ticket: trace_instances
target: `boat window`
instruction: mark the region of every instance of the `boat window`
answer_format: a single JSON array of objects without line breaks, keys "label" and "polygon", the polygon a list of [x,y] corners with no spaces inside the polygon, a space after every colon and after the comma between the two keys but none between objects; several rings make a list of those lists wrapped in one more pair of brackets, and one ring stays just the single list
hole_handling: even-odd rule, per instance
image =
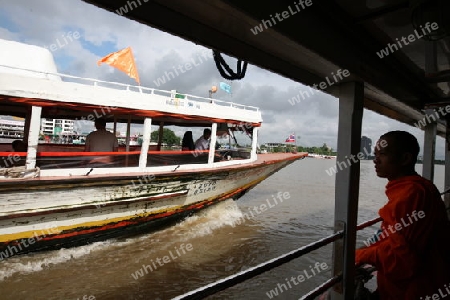
[{"label": "boat window", "polygon": [[[49,106],[42,109],[40,132],[36,156],[36,166],[43,170],[50,169],[97,168],[138,167],[141,153],[141,148],[143,141],[143,130],[144,116],[115,113],[114,108],[102,107],[91,110],[93,108]],[[147,167],[192,164],[208,164],[209,150],[192,149],[192,145],[186,149],[182,147],[182,140],[186,132],[191,132],[193,144],[203,135],[204,128],[212,129],[212,123],[191,119],[177,119],[173,117],[167,118],[152,118],[150,145],[147,152]],[[25,131],[27,114],[30,110],[30,106],[24,103],[11,103],[10,109],[17,113],[9,116],[1,115],[0,120],[4,119],[8,120],[9,125],[0,125],[0,159],[0,167],[25,166],[27,152],[12,152],[11,142],[15,139],[27,140],[27,135]],[[240,124],[219,123],[217,129],[217,141],[214,147],[214,162],[250,158],[251,138],[248,138],[252,130]],[[90,132],[95,131],[94,120],[99,117],[106,118],[106,129],[117,137],[118,147],[117,151],[85,151],[86,138]],[[129,132],[129,141],[127,144],[127,132]],[[128,131],[128,122],[130,126]]]}]

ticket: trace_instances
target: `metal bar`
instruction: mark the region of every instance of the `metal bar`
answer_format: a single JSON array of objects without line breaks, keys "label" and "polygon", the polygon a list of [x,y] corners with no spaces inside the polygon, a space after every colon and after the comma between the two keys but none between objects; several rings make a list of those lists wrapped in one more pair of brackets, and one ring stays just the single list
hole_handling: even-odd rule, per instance
[{"label": "metal bar", "polygon": [[371,220],[364,222],[358,225],[357,228],[358,231],[370,226],[379,222],[383,220],[382,219],[381,217],[376,217],[378,218],[375,218]]},{"label": "metal bar", "polygon": [[424,130],[425,131],[423,151],[423,165],[422,176],[426,178],[431,181],[433,181],[434,175],[434,169],[435,149],[437,129],[436,118],[437,112],[433,109],[426,109],[426,118],[428,122]]},{"label": "metal bar", "polygon": [[319,296],[327,290],[331,288],[336,284],[342,281],[342,274],[341,274],[331,278],[322,284],[306,294],[302,296],[299,300],[312,300]]},{"label": "metal bar", "polygon": [[274,268],[284,264],[292,260],[300,257],[314,250],[318,249],[335,241],[342,237],[343,237],[343,232],[337,232],[334,234],[329,236],[280,256],[238,273],[227,277],[179,296],[172,299],[181,300],[202,299],[208,296],[216,293],[230,287],[268,271]]},{"label": "metal bar", "polygon": [[[302,256],[310,252],[334,242],[343,237],[343,231],[339,231],[329,236],[280,256],[251,268],[233,275],[227,277],[179,296],[172,298],[177,300],[186,299],[201,299],[207,296],[211,295],[249,279]],[[342,278],[342,274],[337,274],[337,275],[321,285],[328,288],[339,282],[338,278]],[[382,220],[379,217],[365,222],[357,226],[358,230],[363,229],[376,223]]]},{"label": "metal bar", "polygon": [[344,239],[334,243],[333,250],[333,276],[343,273],[343,278],[342,285],[336,286],[332,294],[332,300],[353,299],[354,289],[354,281],[355,269],[354,265],[356,241],[356,235],[359,189],[360,171],[359,159],[355,159],[360,151],[362,122],[364,98],[364,87],[363,83],[357,82],[350,82],[340,85],[339,106],[338,147],[338,155],[336,161],[335,208],[335,230],[345,230]]}]

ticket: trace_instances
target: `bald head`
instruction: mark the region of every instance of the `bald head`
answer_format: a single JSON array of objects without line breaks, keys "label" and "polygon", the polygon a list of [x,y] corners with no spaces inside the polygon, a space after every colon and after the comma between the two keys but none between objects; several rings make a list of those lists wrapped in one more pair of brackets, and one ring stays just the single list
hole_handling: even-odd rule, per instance
[{"label": "bald head", "polygon": [[417,161],[417,157],[420,151],[420,147],[416,138],[411,134],[405,131],[391,131],[381,135],[380,139],[386,140],[389,150],[392,154],[400,157],[401,156],[406,153],[411,154],[411,165],[415,165]]}]

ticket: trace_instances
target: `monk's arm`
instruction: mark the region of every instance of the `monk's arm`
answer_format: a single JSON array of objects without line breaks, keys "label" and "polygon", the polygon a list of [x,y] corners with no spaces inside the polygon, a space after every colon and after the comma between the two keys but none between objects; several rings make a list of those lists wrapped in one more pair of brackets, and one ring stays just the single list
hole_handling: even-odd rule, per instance
[{"label": "monk's arm", "polygon": [[393,217],[390,223],[385,230],[383,240],[371,246],[356,251],[356,263],[368,263],[373,265],[387,276],[392,276],[396,278],[408,278],[417,272],[417,263],[420,258],[416,254],[413,246],[416,240],[419,235],[428,234],[421,229],[423,222],[418,218],[412,218],[413,211],[417,211],[420,206],[424,196],[419,193],[408,193],[407,198],[403,201],[402,199],[395,204],[389,212]]}]

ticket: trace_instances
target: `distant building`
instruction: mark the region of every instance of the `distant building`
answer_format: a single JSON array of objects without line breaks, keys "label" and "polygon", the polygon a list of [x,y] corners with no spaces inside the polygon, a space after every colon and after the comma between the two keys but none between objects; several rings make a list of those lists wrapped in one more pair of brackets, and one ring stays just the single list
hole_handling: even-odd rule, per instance
[{"label": "distant building", "polygon": [[372,140],[369,138],[365,136],[362,136],[361,140],[361,144],[360,151],[364,156],[364,159],[369,159],[369,156],[372,155]]},{"label": "distant building", "polygon": [[14,138],[16,139],[23,138],[24,132],[24,121],[20,121],[10,120],[0,119],[0,138]]},{"label": "distant building", "polygon": [[52,135],[69,134],[73,133],[74,129],[74,121],[72,120],[60,119],[51,119],[43,118],[41,121],[41,133],[45,135]]}]

